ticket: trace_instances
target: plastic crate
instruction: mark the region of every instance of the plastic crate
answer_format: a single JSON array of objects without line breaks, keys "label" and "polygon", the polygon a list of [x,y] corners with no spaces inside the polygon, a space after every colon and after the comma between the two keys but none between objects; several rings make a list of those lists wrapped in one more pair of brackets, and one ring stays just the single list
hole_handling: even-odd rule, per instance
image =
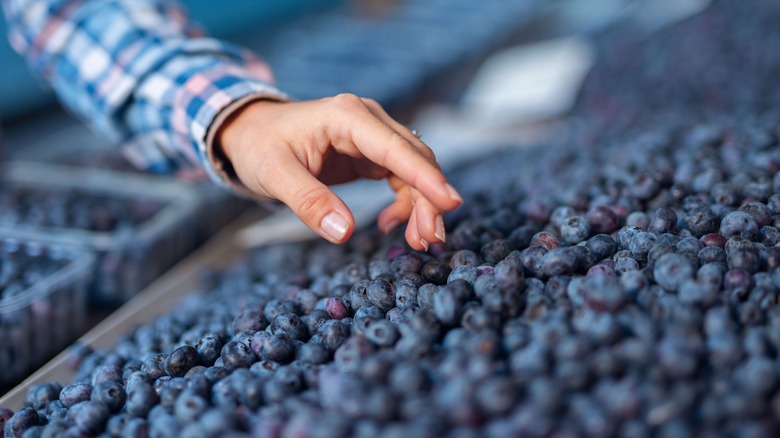
[{"label": "plastic crate", "polygon": [[94,255],[85,251],[42,244],[38,242],[20,240],[3,233],[2,251],[33,251],[49,261],[66,261],[56,271],[11,297],[0,299],[0,347],[0,385],[8,385],[16,383],[70,344],[85,332],[87,305],[87,288],[93,271]]},{"label": "plastic crate", "polygon": [[160,210],[144,221],[129,228],[107,232],[103,232],[72,228],[57,228],[20,223],[14,224],[0,224],[0,234],[55,245],[91,251],[97,254],[93,279],[89,287],[89,303],[101,307],[114,307],[123,303],[199,245],[202,241],[196,218],[199,206],[196,188],[139,175],[88,169],[76,169],[44,164],[14,162],[7,166],[2,177],[4,183],[31,190],[61,191],[65,194],[72,190],[122,200],[150,200],[161,204]]}]

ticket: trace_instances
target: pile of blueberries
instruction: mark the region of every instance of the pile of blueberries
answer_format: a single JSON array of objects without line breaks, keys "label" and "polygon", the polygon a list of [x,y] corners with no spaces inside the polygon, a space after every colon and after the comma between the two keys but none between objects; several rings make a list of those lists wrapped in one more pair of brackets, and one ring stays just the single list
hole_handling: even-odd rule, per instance
[{"label": "pile of blueberries", "polygon": [[115,232],[132,229],[150,219],[164,207],[164,203],[149,199],[129,199],[95,192],[76,189],[47,188],[7,182],[0,185],[0,226],[12,226],[19,225],[50,228],[66,228],[98,232]]},{"label": "pile of blueberries", "polygon": [[[73,348],[71,358],[76,374],[72,384],[44,383],[30,387],[23,410],[0,410],[6,436],[108,436],[431,437],[776,436],[780,431],[780,245],[780,113],[764,109],[760,92],[753,107],[744,90],[753,86],[732,72],[726,77],[740,85],[716,90],[738,102],[740,111],[705,112],[679,101],[616,128],[603,120],[582,121],[558,146],[508,151],[472,164],[451,176],[467,203],[447,216],[448,240],[421,254],[403,245],[402,231],[383,237],[371,230],[361,231],[344,247],[321,242],[273,246],[249,253],[224,272],[203,273],[200,288],[169,313],[117,341],[112,349]],[[671,52],[710,29],[701,22],[741,21],[736,33],[777,35],[771,21],[741,13],[747,7],[771,9],[767,0],[715,3],[709,11],[654,38],[677,36]],[[646,75],[637,75],[625,113],[637,112],[643,95],[651,102]],[[596,71],[583,93],[583,99],[612,92]],[[717,36],[718,50],[743,53],[739,45],[758,42]],[[698,69],[695,53],[681,58],[679,69]],[[767,51],[759,62],[777,61],[780,54]]]}]

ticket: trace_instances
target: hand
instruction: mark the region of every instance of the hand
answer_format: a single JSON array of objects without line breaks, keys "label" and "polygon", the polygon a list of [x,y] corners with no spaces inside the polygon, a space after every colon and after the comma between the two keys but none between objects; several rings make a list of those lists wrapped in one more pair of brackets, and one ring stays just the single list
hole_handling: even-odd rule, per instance
[{"label": "hand", "polygon": [[236,111],[217,134],[218,145],[232,164],[238,178],[251,191],[262,197],[279,200],[289,206],[302,221],[324,238],[334,243],[344,243],[354,231],[354,217],[344,202],[329,189],[328,185],[348,182],[359,178],[386,179],[396,194],[395,201],[379,214],[378,225],[381,231],[386,233],[408,221],[405,236],[411,248],[427,251],[429,243],[445,241],[445,235],[442,212],[457,208],[463,201],[441,172],[432,151],[405,127],[390,117],[375,101],[348,94],[318,100],[298,102],[255,101]]}]

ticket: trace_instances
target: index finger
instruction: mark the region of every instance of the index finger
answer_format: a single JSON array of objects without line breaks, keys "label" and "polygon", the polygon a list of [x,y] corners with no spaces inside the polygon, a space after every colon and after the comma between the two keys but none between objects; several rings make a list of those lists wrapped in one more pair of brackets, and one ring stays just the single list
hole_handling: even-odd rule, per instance
[{"label": "index finger", "polygon": [[436,207],[443,210],[451,210],[463,203],[461,196],[449,183],[438,167],[422,154],[420,150],[402,135],[379,119],[367,109],[364,111],[355,111],[346,118],[353,122],[346,132],[349,137],[349,143],[353,144],[362,155],[377,164],[387,169],[406,183],[420,192]]}]

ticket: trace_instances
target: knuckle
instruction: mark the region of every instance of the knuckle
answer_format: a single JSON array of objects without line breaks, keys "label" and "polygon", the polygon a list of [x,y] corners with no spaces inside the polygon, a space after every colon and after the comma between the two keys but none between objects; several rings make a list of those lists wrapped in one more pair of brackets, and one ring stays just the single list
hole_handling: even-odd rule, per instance
[{"label": "knuckle", "polygon": [[337,107],[346,109],[350,110],[361,109],[365,109],[366,105],[362,99],[356,95],[351,93],[342,93],[333,97],[333,102]]},{"label": "knuckle", "polygon": [[321,186],[313,185],[307,185],[300,188],[294,193],[292,201],[294,210],[299,217],[305,221],[309,221],[314,220],[323,215],[327,210],[329,203],[329,189]]}]

